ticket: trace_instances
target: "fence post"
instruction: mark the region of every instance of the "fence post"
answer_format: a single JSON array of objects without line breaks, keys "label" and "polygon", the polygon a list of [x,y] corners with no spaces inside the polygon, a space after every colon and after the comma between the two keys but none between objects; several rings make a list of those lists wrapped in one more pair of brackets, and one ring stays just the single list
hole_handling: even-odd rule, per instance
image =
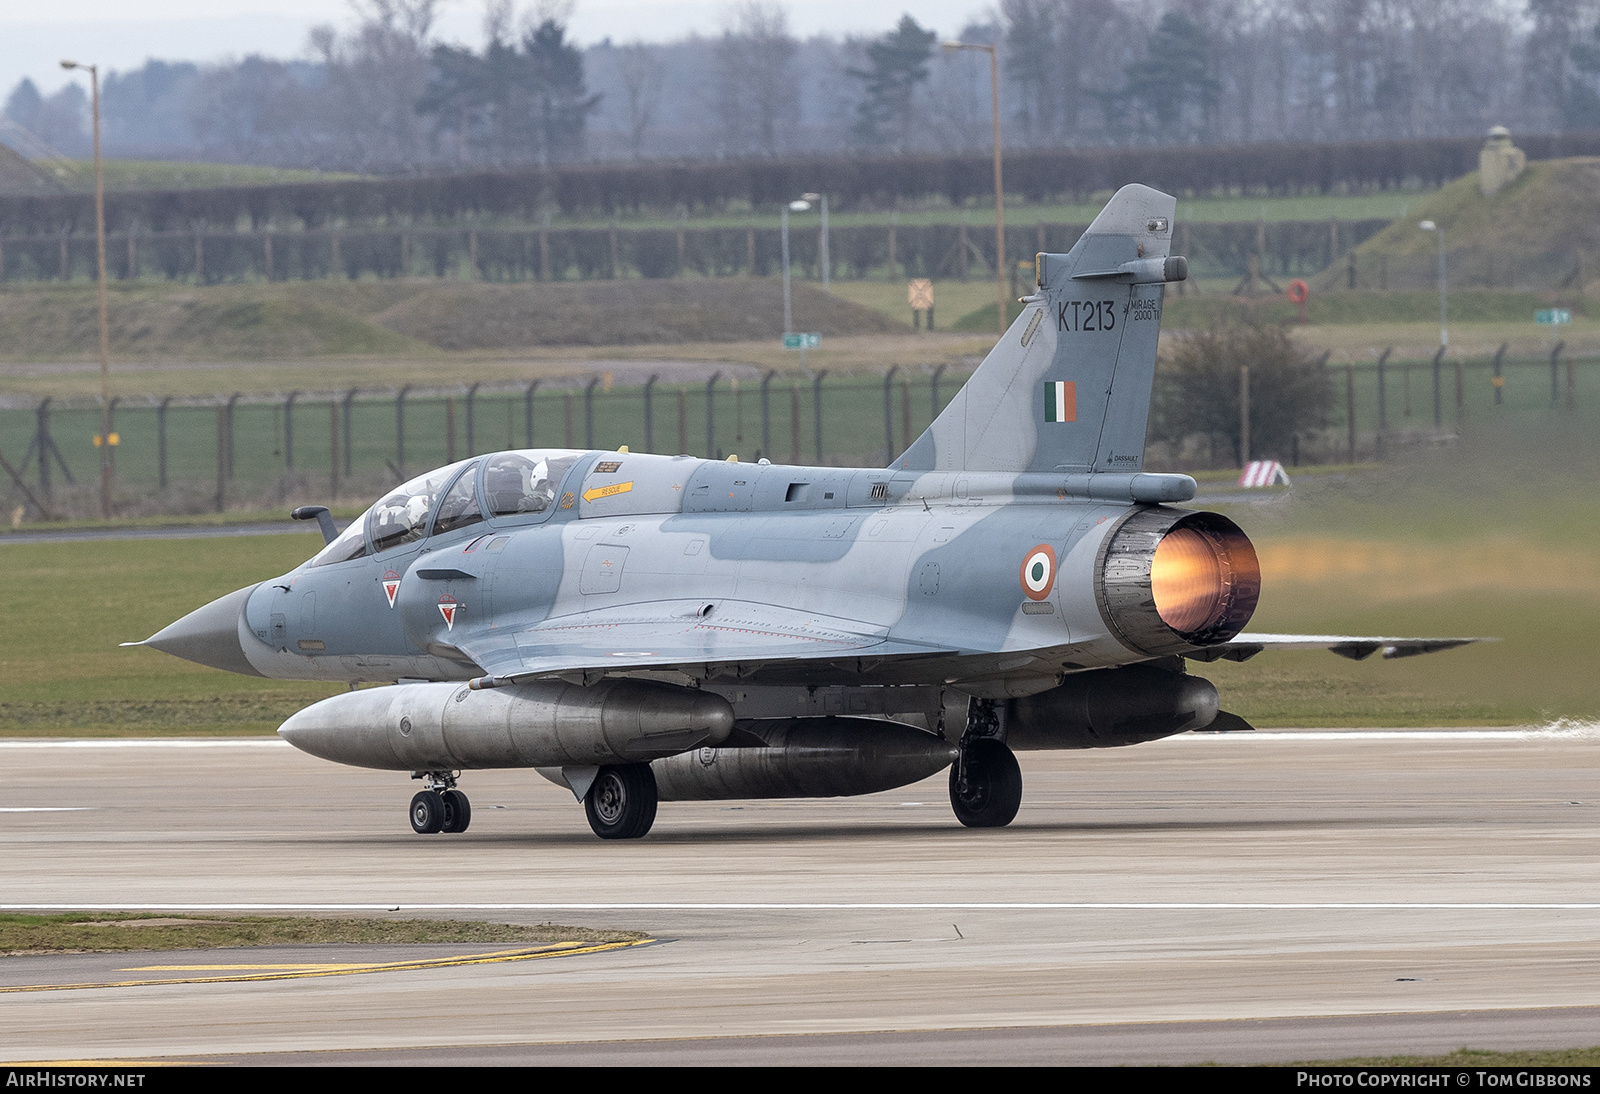
[{"label": "fence post", "polygon": [[1456,423],[1458,430],[1464,422],[1465,409],[1464,367],[1462,361],[1458,359],[1454,363]]},{"label": "fence post", "polygon": [[798,385],[797,381],[791,381],[790,393],[791,435],[790,463],[797,466],[802,459],[801,452],[801,406]]},{"label": "fence post", "polygon": [[904,448],[908,449],[913,442],[912,431],[911,396],[910,390],[912,378],[908,375],[902,378],[901,387],[902,437]]},{"label": "fence post", "polygon": [[595,387],[601,383],[601,376],[593,376],[584,387],[585,443],[585,447],[589,449],[595,448],[594,427],[594,402],[593,398]]},{"label": "fence post", "polygon": [[353,387],[345,393],[342,399],[343,437],[343,469],[345,477],[349,478],[352,474],[352,403],[359,389]]},{"label": "fence post", "polygon": [[339,400],[333,397],[329,402],[330,420],[330,498],[337,499],[340,481],[339,410]]},{"label": "fence post", "polygon": [[711,376],[706,385],[706,413],[707,459],[715,459],[717,452],[715,440],[714,393],[715,386],[721,375],[719,370]]},{"label": "fence post", "polygon": [[1249,365],[1240,365],[1240,463],[1241,469],[1249,462],[1251,441],[1250,432],[1250,396]]},{"label": "fence post", "polygon": [[1492,366],[1492,382],[1494,401],[1494,405],[1498,406],[1503,404],[1504,377],[1502,370],[1503,359],[1508,347],[1508,343],[1502,343],[1494,355]]},{"label": "fence post", "polygon": [[1378,431],[1380,436],[1387,433],[1386,379],[1386,363],[1393,350],[1393,346],[1388,346],[1380,353],[1377,360],[1378,405]]},{"label": "fence post", "polygon": [[397,475],[401,482],[405,482],[405,443],[404,420],[404,401],[411,385],[402,385],[396,396],[396,461],[395,468]]},{"label": "fence post", "polygon": [[525,447],[533,448],[533,404],[534,394],[539,385],[538,379],[528,382],[524,392],[525,428]]},{"label": "fence post", "polygon": [[934,370],[931,380],[930,407],[931,405],[930,421],[937,419],[941,411],[939,396],[940,381],[943,373],[947,367],[946,363],[941,363]]},{"label": "fence post", "polygon": [[1346,397],[1348,444],[1348,462],[1352,464],[1356,463],[1356,452],[1357,432],[1355,410],[1356,406],[1355,387],[1355,372],[1353,363],[1346,365]]},{"label": "fence post", "polygon": [[475,431],[475,398],[481,382],[473,382],[467,389],[465,400],[466,454],[469,458],[476,454]]},{"label": "fence post", "polygon": [[1566,365],[1566,404],[1568,410],[1576,410],[1576,387],[1575,362],[1574,358],[1568,358]]},{"label": "fence post", "polygon": [[893,366],[884,374],[883,387],[883,405],[886,445],[885,466],[892,460],[895,454],[892,406],[892,389],[893,379],[899,370],[897,366]]},{"label": "fence post", "polygon": [[823,369],[813,376],[813,402],[816,461],[818,465],[823,464],[823,428],[822,383],[829,370]]},{"label": "fence post", "polygon": [[1558,373],[1560,355],[1564,347],[1564,341],[1558,341],[1550,352],[1551,400],[1552,408],[1558,403],[1560,398]]},{"label": "fence post", "polygon": [[652,373],[646,381],[643,389],[644,405],[644,423],[645,451],[653,453],[655,449],[653,438],[653,388],[660,374]]},{"label": "fence post", "polygon": [[573,424],[573,393],[569,390],[563,393],[564,437],[564,447],[568,449],[575,449],[575,440]]},{"label": "fence post", "polygon": [[1442,400],[1441,377],[1442,360],[1447,347],[1441,345],[1432,359],[1431,370],[1433,409],[1433,415],[1436,430],[1442,428]]},{"label": "fence post", "polygon": [[217,453],[216,457],[217,475],[215,494],[215,510],[220,513],[224,511],[227,470],[227,412],[224,406],[218,405],[216,412],[217,444]]},{"label": "fence post", "polygon": [[227,477],[230,481],[234,478],[235,468],[235,408],[238,400],[242,397],[242,393],[236,392],[227,401],[225,411],[226,471]]},{"label": "fence post", "polygon": [[775,376],[777,370],[771,369],[766,372],[761,381],[760,393],[762,428],[762,437],[761,454],[770,459],[771,451],[770,383]]},{"label": "fence post", "polygon": [[445,396],[446,424],[446,463],[450,464],[456,462],[456,431],[455,400],[453,396]]},{"label": "fence post", "polygon": [[285,469],[291,473],[294,469],[292,413],[295,400],[302,393],[297,390],[289,393],[286,398],[284,412],[284,439]]},{"label": "fence post", "polygon": [[677,393],[677,400],[678,454],[688,455],[687,428],[687,408],[688,400],[687,387],[680,387]]},{"label": "fence post", "polygon": [[165,490],[168,485],[167,422],[167,412],[172,396],[163,397],[157,408],[158,458],[158,489]]},{"label": "fence post", "polygon": [[[49,406],[52,400],[48,395],[41,400],[36,409],[36,429],[32,449],[37,458],[40,490],[41,494],[47,501],[51,499],[50,452],[53,445],[49,432]],[[24,455],[22,469],[25,470],[27,457]]]}]

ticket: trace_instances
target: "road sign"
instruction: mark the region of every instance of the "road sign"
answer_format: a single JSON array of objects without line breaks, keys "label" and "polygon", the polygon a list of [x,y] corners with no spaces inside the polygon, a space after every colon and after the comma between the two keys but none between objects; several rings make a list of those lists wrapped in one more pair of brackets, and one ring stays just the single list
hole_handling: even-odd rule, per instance
[{"label": "road sign", "polygon": [[1535,312],[1535,323],[1551,325],[1569,324],[1571,320],[1571,313],[1569,309],[1551,308],[1553,309],[1540,309]]},{"label": "road sign", "polygon": [[785,349],[797,349],[801,350],[818,348],[820,344],[820,333],[810,332],[812,333],[786,333],[783,337],[783,344]]}]

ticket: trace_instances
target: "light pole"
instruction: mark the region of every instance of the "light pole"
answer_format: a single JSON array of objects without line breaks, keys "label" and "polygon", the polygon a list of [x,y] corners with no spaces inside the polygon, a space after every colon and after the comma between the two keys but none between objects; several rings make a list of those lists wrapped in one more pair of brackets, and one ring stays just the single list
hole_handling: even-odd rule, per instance
[{"label": "light pole", "polygon": [[784,311],[784,334],[793,333],[791,293],[789,237],[789,211],[803,212],[810,209],[810,203],[805,200],[796,200],[784,205],[781,210],[781,250]]},{"label": "light pole", "polygon": [[1004,229],[1001,134],[997,47],[992,44],[968,43],[957,41],[945,41],[942,48],[947,52],[966,50],[987,52],[990,60],[991,74],[994,184],[996,211],[996,233],[997,325],[998,333],[1003,336],[1007,327],[1007,286]]},{"label": "light pole", "polygon": [[101,130],[97,65],[84,65],[71,60],[62,60],[61,67],[66,70],[85,69],[90,73],[92,90],[93,150],[95,181],[95,208],[98,288],[99,342],[101,373],[102,425],[99,441],[101,470],[102,513],[105,518],[111,517],[114,468],[112,461],[113,434],[111,428],[111,405],[109,385],[109,346],[103,174],[101,155]]},{"label": "light pole", "polygon": [[1437,233],[1438,246],[1438,278],[1440,298],[1440,348],[1448,348],[1446,264],[1445,237],[1444,229],[1431,220],[1424,220],[1418,225],[1421,230]]},{"label": "light pole", "polygon": [[831,271],[830,252],[830,240],[827,196],[815,193],[804,193],[801,198],[806,201],[819,203],[821,221],[819,243],[822,287],[824,292],[830,292],[830,275]]}]

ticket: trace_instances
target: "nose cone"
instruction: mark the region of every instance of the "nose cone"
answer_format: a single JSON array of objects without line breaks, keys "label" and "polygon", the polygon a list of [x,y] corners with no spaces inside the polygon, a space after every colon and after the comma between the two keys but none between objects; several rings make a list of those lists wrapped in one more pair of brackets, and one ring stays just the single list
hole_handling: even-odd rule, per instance
[{"label": "nose cone", "polygon": [[190,613],[161,630],[142,644],[181,658],[207,666],[241,674],[261,676],[245,656],[239,637],[239,621],[249,597],[257,586],[250,586],[226,595]]}]

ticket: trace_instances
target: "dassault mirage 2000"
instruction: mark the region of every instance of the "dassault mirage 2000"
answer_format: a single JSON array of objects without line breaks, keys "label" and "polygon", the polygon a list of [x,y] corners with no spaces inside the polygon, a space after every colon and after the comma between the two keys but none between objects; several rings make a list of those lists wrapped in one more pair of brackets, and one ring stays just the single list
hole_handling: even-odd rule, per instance
[{"label": "dassault mirage 2000", "polygon": [[1037,287],[1013,325],[931,427],[886,469],[786,466],[609,451],[513,450],[462,461],[402,484],[339,535],[321,506],[295,512],[320,521],[328,545],[293,572],[225,595],[142,643],[215,668],[273,678],[349,682],[351,689],[299,711],[278,730],[295,747],[339,763],[407,772],[424,783],[409,812],[417,833],[465,831],[471,810],[456,781],[468,769],[530,767],[574,793],[599,837],[635,838],[651,829],[658,801],[855,795],[896,788],[949,769],[950,801],[965,826],[1006,826],[1019,810],[1023,783],[1014,750],[1124,746],[1190,730],[1251,728],[1220,708],[1215,687],[1185,670],[1186,660],[1245,659],[1267,649],[1326,648],[1349,657],[1413,655],[1473,640],[1243,634],[1257,602],[1261,575],[1251,540],[1225,516],[1175,507],[1196,492],[1189,476],[1141,473],[1164,287],[1187,276],[1187,260],[1169,253],[1176,199],[1142,185],[1120,189],[1069,253],[1037,256]]}]

